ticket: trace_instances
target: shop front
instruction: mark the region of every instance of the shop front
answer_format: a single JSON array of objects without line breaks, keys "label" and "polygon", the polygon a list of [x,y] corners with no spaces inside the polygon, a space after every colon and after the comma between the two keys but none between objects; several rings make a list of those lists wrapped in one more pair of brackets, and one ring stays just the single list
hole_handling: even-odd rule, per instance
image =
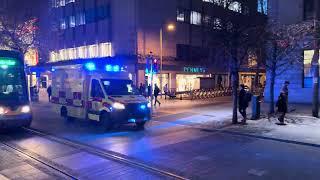
[{"label": "shop front", "polygon": [[[240,74],[239,72],[240,78],[240,84],[243,84],[251,89],[255,86],[255,83],[256,73],[252,72],[241,72]],[[265,73],[259,73],[258,86],[256,87],[265,87],[266,80],[266,76]]]}]

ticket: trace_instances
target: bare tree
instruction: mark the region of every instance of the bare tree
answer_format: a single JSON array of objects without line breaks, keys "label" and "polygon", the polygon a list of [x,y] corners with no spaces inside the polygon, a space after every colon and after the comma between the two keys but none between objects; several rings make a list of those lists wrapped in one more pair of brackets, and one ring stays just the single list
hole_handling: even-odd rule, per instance
[{"label": "bare tree", "polygon": [[303,23],[290,25],[281,25],[274,23],[270,23],[269,27],[266,29],[264,37],[266,38],[266,54],[267,58],[266,63],[266,69],[270,76],[270,99],[269,113],[271,114],[275,112],[274,107],[274,90],[275,82],[276,78],[284,73],[292,67],[292,66],[302,64],[302,57],[300,53],[298,53],[305,45],[304,41],[308,36],[312,28],[312,23],[308,22]]},{"label": "bare tree", "polygon": [[312,60],[313,80],[313,95],[312,106],[313,106],[312,110],[312,114],[314,117],[318,117],[319,115],[319,53],[320,43],[320,39],[319,32],[320,34],[319,17],[320,10],[319,7],[319,1],[315,0],[314,3],[315,10],[314,11],[314,33],[313,31],[314,38],[314,54]]}]

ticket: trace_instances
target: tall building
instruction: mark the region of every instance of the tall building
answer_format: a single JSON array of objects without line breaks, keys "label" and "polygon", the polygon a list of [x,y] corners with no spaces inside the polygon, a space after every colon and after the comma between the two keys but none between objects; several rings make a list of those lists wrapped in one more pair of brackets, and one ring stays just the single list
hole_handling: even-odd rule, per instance
[{"label": "tall building", "polygon": [[[295,63],[284,73],[278,76],[277,76],[275,84],[275,99],[278,96],[285,81],[290,81],[289,90],[289,101],[299,103],[312,103],[312,85],[313,81],[312,78],[311,61],[314,53],[312,43],[312,37],[302,40],[305,47],[297,50],[288,55],[290,58],[294,58],[296,63]],[[291,25],[295,24],[297,25],[308,22],[312,24],[313,17],[315,8],[314,7],[314,0],[269,0],[269,20],[284,25]],[[265,94],[267,100],[270,96],[269,86],[270,84],[268,82],[266,89]],[[267,78],[270,79],[269,73],[267,73]]]},{"label": "tall building", "polygon": [[[216,81],[221,81],[225,87],[229,85],[228,67],[224,65],[225,57],[221,50],[210,45],[212,34],[219,31],[223,25],[238,27],[241,23],[250,21],[258,23],[265,20],[264,16],[258,11],[261,7],[256,0],[240,0],[236,1],[222,0],[163,0],[159,1],[153,0],[51,0],[51,16],[52,32],[50,36],[50,52],[48,65],[52,66],[79,63],[86,61],[109,61],[116,64],[124,64],[132,74],[136,84],[144,83],[146,72],[146,57],[151,56],[159,62],[159,71],[155,78],[155,82],[161,86],[168,84],[170,88],[179,91],[185,91],[197,88],[199,84],[199,77],[210,77]],[[242,73],[250,80],[253,74],[245,69]]]}]

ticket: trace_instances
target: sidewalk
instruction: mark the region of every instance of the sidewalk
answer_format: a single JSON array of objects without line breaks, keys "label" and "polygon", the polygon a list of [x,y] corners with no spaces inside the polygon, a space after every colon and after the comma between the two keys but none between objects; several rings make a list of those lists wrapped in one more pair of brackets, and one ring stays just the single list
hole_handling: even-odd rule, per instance
[{"label": "sidewalk", "polygon": [[[287,125],[281,126],[275,124],[279,122],[275,116],[268,119],[266,115],[266,110],[263,111],[262,119],[254,121],[248,121],[248,125],[246,126],[233,125],[224,129],[225,130],[254,135],[270,138],[295,142],[308,144],[312,146],[320,146],[320,119],[311,116],[311,105],[299,104],[290,104],[289,108],[295,111],[289,112],[286,116],[285,121]],[[266,106],[267,104],[262,105]]]}]

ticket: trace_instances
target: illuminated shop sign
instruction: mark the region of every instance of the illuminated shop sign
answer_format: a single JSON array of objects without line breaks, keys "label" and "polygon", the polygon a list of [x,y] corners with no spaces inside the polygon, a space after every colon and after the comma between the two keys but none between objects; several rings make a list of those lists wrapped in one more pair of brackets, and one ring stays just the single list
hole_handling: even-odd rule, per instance
[{"label": "illuminated shop sign", "polygon": [[183,71],[189,73],[206,73],[207,71],[207,69],[202,67],[184,67]]}]

